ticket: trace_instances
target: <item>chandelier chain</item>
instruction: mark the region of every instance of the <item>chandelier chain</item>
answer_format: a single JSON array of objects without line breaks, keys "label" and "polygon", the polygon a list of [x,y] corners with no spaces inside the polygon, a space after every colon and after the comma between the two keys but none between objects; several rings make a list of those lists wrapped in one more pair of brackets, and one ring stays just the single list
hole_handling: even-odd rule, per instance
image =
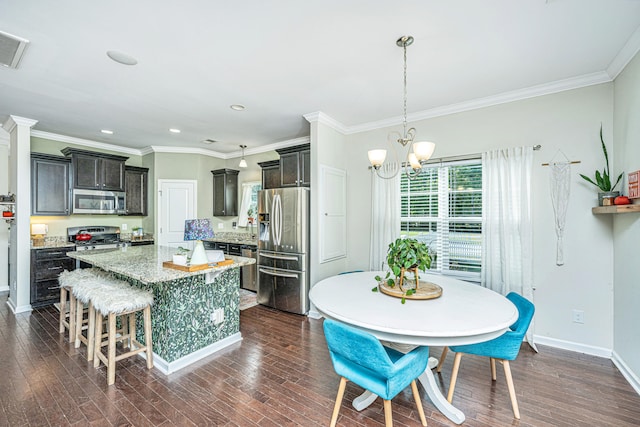
[{"label": "chandelier chain", "polygon": [[403,82],[404,88],[403,95],[404,99],[403,122],[403,139],[407,140],[407,46],[406,42],[403,43],[404,59],[404,78]]}]

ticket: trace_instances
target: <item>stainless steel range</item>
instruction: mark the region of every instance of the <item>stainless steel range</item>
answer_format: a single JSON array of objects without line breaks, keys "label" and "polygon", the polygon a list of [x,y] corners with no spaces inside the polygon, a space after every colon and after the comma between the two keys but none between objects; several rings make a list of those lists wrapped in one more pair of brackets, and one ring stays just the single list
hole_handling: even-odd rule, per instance
[{"label": "stainless steel range", "polygon": [[123,246],[123,242],[120,241],[120,228],[113,226],[83,226],[79,227],[71,227],[67,228],[67,233],[68,241],[75,244],[77,251],[103,249],[111,249]]}]

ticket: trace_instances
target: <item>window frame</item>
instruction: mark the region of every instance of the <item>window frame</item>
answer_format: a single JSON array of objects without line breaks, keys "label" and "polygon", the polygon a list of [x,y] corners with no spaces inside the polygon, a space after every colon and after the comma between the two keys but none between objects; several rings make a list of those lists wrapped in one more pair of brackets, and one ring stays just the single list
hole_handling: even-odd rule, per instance
[{"label": "window frame", "polygon": [[[482,161],[480,156],[470,158],[450,160],[441,160],[424,164],[421,176],[416,180],[424,180],[426,169],[435,170],[437,177],[437,186],[422,184],[422,190],[414,190],[413,194],[419,197],[429,196],[431,200],[420,208],[428,210],[428,215],[412,216],[410,211],[411,189],[411,182],[417,182],[407,178],[404,172],[400,180],[400,194],[401,206],[400,219],[401,237],[416,238],[430,245],[438,253],[436,261],[429,273],[439,274],[479,283],[481,279],[482,258]],[[477,187],[459,190],[449,189],[450,168],[456,166],[470,166],[479,168],[479,182],[473,182]],[[458,253],[462,252],[467,253],[466,257],[460,258],[459,269],[451,268],[452,251],[451,228],[459,223],[462,228],[466,226],[473,230],[477,227],[479,231],[460,232],[462,241],[455,244]],[[470,194],[469,199],[474,200],[473,194],[480,195],[478,202],[465,206],[464,197],[458,207],[462,209],[468,208],[471,214],[466,216],[453,216],[450,211],[455,201],[455,195]],[[411,230],[412,225],[428,231],[435,227],[435,231],[420,232]],[[437,201],[434,214],[433,207],[434,197]]]}]

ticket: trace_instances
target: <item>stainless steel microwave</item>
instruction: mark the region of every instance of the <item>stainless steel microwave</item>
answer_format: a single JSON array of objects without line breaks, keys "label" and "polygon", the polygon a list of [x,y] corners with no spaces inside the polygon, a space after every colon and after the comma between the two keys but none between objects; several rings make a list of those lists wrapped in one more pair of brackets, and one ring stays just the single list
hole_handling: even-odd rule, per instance
[{"label": "stainless steel microwave", "polygon": [[107,191],[80,189],[73,189],[72,196],[72,214],[126,214],[126,197],[125,192]]}]

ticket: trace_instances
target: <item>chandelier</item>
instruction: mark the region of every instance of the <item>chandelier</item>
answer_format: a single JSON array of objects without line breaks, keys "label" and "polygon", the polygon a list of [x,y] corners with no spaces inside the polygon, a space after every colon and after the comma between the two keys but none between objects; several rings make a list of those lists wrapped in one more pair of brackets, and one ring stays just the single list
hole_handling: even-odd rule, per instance
[{"label": "chandelier", "polygon": [[409,179],[414,179],[420,174],[422,167],[432,155],[435,148],[435,143],[426,141],[418,142],[414,142],[416,129],[412,127],[407,130],[407,46],[410,46],[414,40],[412,36],[403,36],[395,42],[398,46],[403,48],[404,56],[404,83],[403,126],[403,132],[402,136],[399,132],[393,132],[388,135],[388,141],[394,150],[395,156],[395,167],[392,172],[389,169],[381,168],[386,158],[387,149],[374,149],[368,151],[368,157],[371,164],[377,175],[385,179],[389,179],[395,177],[403,166],[399,161],[395,146],[391,143],[393,139],[404,147],[407,147],[406,162],[405,164],[410,166],[404,169]]}]

